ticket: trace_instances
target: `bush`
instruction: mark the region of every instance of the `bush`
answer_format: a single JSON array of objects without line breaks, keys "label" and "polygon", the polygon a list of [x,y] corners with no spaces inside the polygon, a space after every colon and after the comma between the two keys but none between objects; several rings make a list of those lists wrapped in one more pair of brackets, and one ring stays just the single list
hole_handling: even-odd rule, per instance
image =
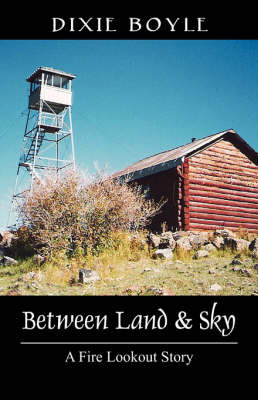
[{"label": "bush", "polygon": [[87,176],[78,171],[74,172],[70,171],[57,175],[46,174],[41,180],[34,183],[33,190],[26,197],[18,207],[18,212],[21,218],[20,225],[28,227],[30,234],[30,242],[32,239],[34,249],[40,249],[45,255],[51,255],[64,249],[68,252],[73,252],[76,248],[81,247],[86,250],[90,248],[97,251],[107,244],[111,232],[120,231],[131,231],[143,228],[149,224],[153,216],[157,213],[164,203],[155,204],[153,200],[146,200],[140,186],[130,185],[126,182],[121,182],[99,173],[94,176]]}]

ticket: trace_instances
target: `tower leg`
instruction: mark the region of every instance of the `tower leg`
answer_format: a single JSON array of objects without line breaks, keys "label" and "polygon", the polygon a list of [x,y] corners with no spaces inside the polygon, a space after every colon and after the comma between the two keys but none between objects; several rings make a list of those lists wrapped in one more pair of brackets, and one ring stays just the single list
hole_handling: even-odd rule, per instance
[{"label": "tower leg", "polygon": [[73,133],[72,120],[71,107],[69,107],[69,118],[71,134],[71,140],[72,152],[72,156],[73,168],[75,171],[75,157],[74,144]]}]

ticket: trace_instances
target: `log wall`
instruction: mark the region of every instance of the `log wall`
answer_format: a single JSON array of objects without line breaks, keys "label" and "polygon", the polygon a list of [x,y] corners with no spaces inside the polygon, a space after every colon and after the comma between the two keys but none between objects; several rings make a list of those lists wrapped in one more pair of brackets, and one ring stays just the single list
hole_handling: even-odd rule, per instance
[{"label": "log wall", "polygon": [[258,232],[258,168],[253,162],[231,143],[225,140],[222,140],[186,160],[183,165],[184,173],[183,198],[184,198],[184,230],[213,230],[219,228],[226,227],[232,230],[247,229],[251,232]]}]

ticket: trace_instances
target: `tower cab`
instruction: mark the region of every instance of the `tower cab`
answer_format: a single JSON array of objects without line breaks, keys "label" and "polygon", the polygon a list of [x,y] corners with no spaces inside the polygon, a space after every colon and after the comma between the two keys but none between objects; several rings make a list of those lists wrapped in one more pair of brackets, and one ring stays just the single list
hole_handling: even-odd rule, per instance
[{"label": "tower cab", "polygon": [[49,67],[39,67],[31,76],[27,78],[27,82],[31,82],[30,83],[29,108],[33,110],[39,110],[44,112],[57,114],[61,113],[64,109],[72,104],[72,80],[77,76]]}]

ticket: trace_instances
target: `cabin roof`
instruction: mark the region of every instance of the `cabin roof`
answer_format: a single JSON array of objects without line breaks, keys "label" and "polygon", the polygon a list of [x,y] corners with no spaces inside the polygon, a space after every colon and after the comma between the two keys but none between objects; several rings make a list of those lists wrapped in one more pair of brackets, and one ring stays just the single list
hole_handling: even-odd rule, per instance
[{"label": "cabin roof", "polygon": [[43,66],[39,67],[25,80],[32,83],[38,75],[43,71],[45,72],[49,72],[54,74],[63,76],[67,77],[71,79],[73,79],[77,76],[76,75],[52,68],[53,67],[41,67]]},{"label": "cabin roof", "polygon": [[128,166],[122,170],[113,174],[112,177],[126,177],[130,180],[133,180],[141,178],[160,172],[168,170],[175,167],[183,162],[185,158],[197,153],[198,152],[220,140],[227,139],[237,147],[253,161],[258,166],[258,156],[257,152],[244,141],[232,128],[224,131],[207,136],[201,139],[192,141],[186,144],[157,154],[143,159]]}]

